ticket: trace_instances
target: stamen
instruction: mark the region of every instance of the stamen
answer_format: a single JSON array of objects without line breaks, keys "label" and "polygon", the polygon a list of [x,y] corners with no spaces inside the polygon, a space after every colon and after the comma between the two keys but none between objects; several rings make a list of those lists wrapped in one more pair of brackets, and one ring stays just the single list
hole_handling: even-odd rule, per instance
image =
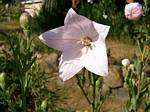
[{"label": "stamen", "polygon": [[86,36],[87,37],[82,37],[80,41],[81,44],[85,46],[91,46],[92,39],[91,38]]},{"label": "stamen", "polygon": [[79,43],[88,48],[92,49],[92,44],[91,46],[92,39],[90,37],[86,36],[87,37],[82,37],[79,42]]}]

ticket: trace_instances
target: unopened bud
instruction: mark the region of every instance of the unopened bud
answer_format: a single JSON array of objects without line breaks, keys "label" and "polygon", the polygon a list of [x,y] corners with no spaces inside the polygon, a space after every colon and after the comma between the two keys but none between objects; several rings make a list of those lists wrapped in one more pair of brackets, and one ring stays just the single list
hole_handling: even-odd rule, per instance
[{"label": "unopened bud", "polygon": [[20,19],[20,24],[21,28],[25,29],[23,30],[28,30],[30,28],[31,20],[32,17],[31,16],[28,12],[25,12],[21,14]]},{"label": "unopened bud", "polygon": [[131,64],[129,65],[129,69],[134,70],[134,66],[135,65]]},{"label": "unopened bud", "polygon": [[130,63],[129,59],[123,59],[122,62],[123,67],[124,66],[128,66]]},{"label": "unopened bud", "polygon": [[0,87],[3,89],[5,85],[5,73],[3,72],[1,73],[0,74]]},{"label": "unopened bud", "polygon": [[125,15],[127,19],[132,20],[137,20],[141,18],[142,15],[143,17],[143,10],[142,5],[137,2],[133,2],[135,3],[130,3],[125,6]]}]

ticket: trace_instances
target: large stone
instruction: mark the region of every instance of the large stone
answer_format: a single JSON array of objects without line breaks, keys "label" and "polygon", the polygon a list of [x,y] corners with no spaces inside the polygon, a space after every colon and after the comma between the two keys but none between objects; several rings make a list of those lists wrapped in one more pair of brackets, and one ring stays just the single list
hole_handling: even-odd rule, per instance
[{"label": "large stone", "polygon": [[127,88],[123,87],[119,88],[111,89],[111,93],[110,96],[115,97],[121,100],[122,101],[127,101],[128,97],[128,92]]},{"label": "large stone", "polygon": [[42,70],[46,73],[52,73],[57,72],[58,68],[58,54],[57,53],[43,54],[38,53],[37,56],[37,61],[41,66]]},{"label": "large stone", "polygon": [[52,69],[56,69],[58,64],[58,54],[56,53],[51,53],[45,58],[45,62],[49,65],[47,66],[54,68]]},{"label": "large stone", "polygon": [[118,99],[119,98],[123,100],[123,101],[127,101],[128,97],[128,92],[126,88],[119,88],[117,92]]},{"label": "large stone", "polygon": [[102,90],[102,94],[105,95],[109,95],[110,91],[110,87],[108,85],[104,84],[103,83]]},{"label": "large stone", "polygon": [[105,77],[103,77],[104,83],[110,87],[111,88],[115,88],[123,86],[123,79],[121,67],[117,65],[112,65],[110,66],[109,67],[109,75]]}]

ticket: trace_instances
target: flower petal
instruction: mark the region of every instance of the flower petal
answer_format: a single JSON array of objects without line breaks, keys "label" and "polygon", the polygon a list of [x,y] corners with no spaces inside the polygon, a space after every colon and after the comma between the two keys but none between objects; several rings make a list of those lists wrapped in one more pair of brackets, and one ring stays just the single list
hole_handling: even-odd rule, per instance
[{"label": "flower petal", "polygon": [[99,35],[98,41],[99,40],[104,42],[107,35],[109,31],[110,27],[110,26],[105,25],[97,23],[93,21],[93,24],[95,28]]},{"label": "flower petal", "polygon": [[[61,27],[59,27],[52,30],[46,32],[40,35],[39,38],[41,41],[50,47],[54,48],[61,51],[65,51],[75,48],[79,47],[80,49],[81,45],[79,45],[77,41],[79,41],[71,38],[77,35],[73,35],[76,31],[76,30],[74,31],[73,29],[71,30],[68,29],[68,32],[64,27],[64,26]],[[72,34],[71,33],[72,31]]]},{"label": "flower petal", "polygon": [[85,54],[84,55],[82,59],[83,64],[87,70],[88,70],[98,75],[105,76],[108,74],[108,63],[107,58],[106,47],[103,45],[99,44],[95,44],[92,48],[93,49],[88,49],[87,53]]},{"label": "flower petal", "polygon": [[65,81],[71,78],[83,68],[83,63],[82,65],[81,60],[79,54],[81,53],[77,54],[79,53],[77,52],[73,53],[63,53],[61,56],[59,66],[59,75],[62,80]]},{"label": "flower petal", "polygon": [[81,41],[80,40],[83,35],[83,32],[76,26],[78,25],[65,25],[64,28],[64,33],[63,37],[64,39],[68,39],[77,41]]},{"label": "flower petal", "polygon": [[71,26],[76,28],[80,30],[80,32],[82,35],[83,36],[87,36],[93,39],[93,38],[97,38],[95,39],[99,38],[97,36],[98,34],[96,30],[93,25],[92,21],[87,18],[83,16],[79,15],[71,8],[71,10],[70,8],[65,18],[64,25],[65,23],[65,27],[67,27],[71,25]]}]

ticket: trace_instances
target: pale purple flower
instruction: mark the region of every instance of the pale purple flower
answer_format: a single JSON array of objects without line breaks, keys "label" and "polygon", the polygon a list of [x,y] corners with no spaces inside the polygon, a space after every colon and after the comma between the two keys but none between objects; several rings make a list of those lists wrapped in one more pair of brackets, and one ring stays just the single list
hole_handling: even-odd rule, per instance
[{"label": "pale purple flower", "polygon": [[51,30],[44,33],[39,36],[40,40],[50,47],[54,48],[63,52],[60,58],[59,67],[59,74],[61,78],[65,81],[71,78],[77,73],[84,67],[88,70],[98,75],[104,76],[108,74],[108,66],[106,48],[105,43],[105,39],[107,35],[109,30],[109,26],[99,24],[90,20],[83,16],[79,15],[71,8],[68,12],[65,18],[64,24],[65,25]]},{"label": "pale purple flower", "polygon": [[128,18],[130,20],[138,20],[143,14],[143,10],[142,5],[137,2],[132,2],[134,3],[130,3],[125,6],[125,14],[126,18]]}]

